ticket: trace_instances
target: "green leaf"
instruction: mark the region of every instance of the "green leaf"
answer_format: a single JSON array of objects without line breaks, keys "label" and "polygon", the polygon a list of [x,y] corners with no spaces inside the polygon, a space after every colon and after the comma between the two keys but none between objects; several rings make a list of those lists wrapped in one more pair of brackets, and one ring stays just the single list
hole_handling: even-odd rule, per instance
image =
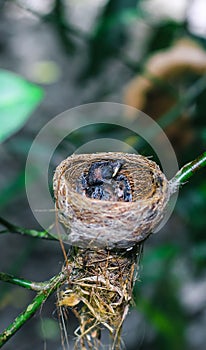
[{"label": "green leaf", "polygon": [[22,127],[30,116],[33,111],[37,106],[43,98],[43,90],[39,87],[35,85],[28,82],[19,76],[15,74],[5,70],[0,70],[0,141],[1,143]]}]

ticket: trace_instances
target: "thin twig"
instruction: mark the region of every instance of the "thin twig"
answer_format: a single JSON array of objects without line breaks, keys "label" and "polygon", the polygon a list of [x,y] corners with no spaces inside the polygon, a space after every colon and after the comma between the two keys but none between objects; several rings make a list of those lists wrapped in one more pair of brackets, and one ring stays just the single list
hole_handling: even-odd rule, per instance
[{"label": "thin twig", "polygon": [[10,223],[6,220],[1,217],[0,218],[0,224],[6,228],[6,231],[5,229],[0,231],[0,234],[7,233],[17,233],[23,235],[31,236],[31,237],[47,239],[52,240],[56,240],[56,238],[51,235],[46,231],[39,231],[31,229],[27,229],[20,227],[17,226]]},{"label": "thin twig", "polygon": [[[48,281],[40,282],[35,282],[21,278],[18,278],[6,273],[0,272],[0,280],[13,284],[17,285],[30,290],[36,291],[38,292],[47,290],[51,287],[52,287],[54,282],[57,278],[57,276],[56,276],[52,278]],[[58,276],[61,281],[62,278],[63,280],[65,276],[64,272],[61,272]]]},{"label": "thin twig", "polygon": [[0,280],[5,282],[9,282],[9,283],[17,285],[23,287],[27,289],[33,290],[32,286],[32,282],[31,281],[19,278],[17,278],[9,274],[8,274],[1,272],[0,273]]}]

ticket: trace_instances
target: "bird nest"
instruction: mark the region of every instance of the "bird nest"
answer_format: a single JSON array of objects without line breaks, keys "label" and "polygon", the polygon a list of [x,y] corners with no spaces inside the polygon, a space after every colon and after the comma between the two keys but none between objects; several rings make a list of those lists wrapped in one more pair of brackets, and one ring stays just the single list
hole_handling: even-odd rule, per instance
[{"label": "bird nest", "polygon": [[54,195],[58,218],[65,228],[63,240],[78,248],[75,254],[71,254],[67,261],[66,268],[68,278],[66,283],[59,292],[58,303],[59,307],[71,307],[79,321],[77,344],[81,349],[98,349],[100,342],[100,331],[102,326],[108,329],[113,339],[112,349],[120,349],[120,331],[132,299],[132,291],[135,279],[142,243],[159,223],[162,218],[170,196],[170,185],[156,163],[140,155],[117,153],[99,153],[91,154],[73,155],[65,160],[57,167],[54,177]]},{"label": "bird nest", "polygon": [[112,340],[112,349],[121,349],[121,340],[120,335],[122,325],[132,301],[132,291],[137,273],[137,264],[141,251],[141,246],[138,246],[130,252],[125,251],[120,254],[116,252],[107,251],[104,249],[97,251],[80,249],[76,255],[68,261],[68,272],[69,277],[67,282],[59,292],[58,299],[58,306],[65,308],[71,308],[79,321],[79,326],[75,333],[77,337],[75,349],[99,349],[101,341],[101,331],[102,327],[106,328],[110,333]]},{"label": "bird nest", "polygon": [[120,153],[99,153],[97,154],[90,154],[74,155],[61,162],[55,171],[54,180],[54,193],[59,222],[63,224],[66,230],[63,240],[71,244],[79,247],[102,248],[106,247],[110,249],[117,248],[127,248],[133,246],[146,238],[159,223],[162,219],[165,208],[169,199],[169,184],[166,178],[156,163],[140,155]]}]

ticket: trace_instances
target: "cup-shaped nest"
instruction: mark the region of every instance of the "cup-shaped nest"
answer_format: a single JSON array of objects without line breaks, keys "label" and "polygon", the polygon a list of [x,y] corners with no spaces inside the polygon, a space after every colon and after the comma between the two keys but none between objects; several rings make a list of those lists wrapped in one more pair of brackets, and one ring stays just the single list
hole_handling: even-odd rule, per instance
[{"label": "cup-shaped nest", "polygon": [[118,249],[126,249],[139,243],[149,236],[149,235],[158,225],[163,217],[165,208],[170,197],[169,182],[156,163],[141,155],[111,152],[105,153],[72,155],[60,163],[55,172],[53,185],[54,189],[55,202],[59,221],[65,226],[66,230],[64,241],[79,247]]}]

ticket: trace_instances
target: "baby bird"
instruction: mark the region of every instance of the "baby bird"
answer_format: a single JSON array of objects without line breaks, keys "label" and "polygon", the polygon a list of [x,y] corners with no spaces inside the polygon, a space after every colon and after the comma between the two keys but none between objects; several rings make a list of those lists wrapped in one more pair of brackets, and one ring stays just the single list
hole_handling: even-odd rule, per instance
[{"label": "baby bird", "polygon": [[119,170],[120,170],[124,163],[124,161],[120,160],[115,161],[102,161],[93,163],[90,167],[88,173],[83,180],[83,187],[84,185],[86,195],[91,198],[96,199],[110,201],[132,201],[131,188],[126,176],[122,175],[118,175]]},{"label": "baby bird", "polygon": [[117,161],[112,161],[96,162],[92,164],[88,172],[87,179],[88,185],[93,185],[112,182],[111,181],[113,177],[114,178],[122,166],[124,162],[120,160],[115,160]]}]

